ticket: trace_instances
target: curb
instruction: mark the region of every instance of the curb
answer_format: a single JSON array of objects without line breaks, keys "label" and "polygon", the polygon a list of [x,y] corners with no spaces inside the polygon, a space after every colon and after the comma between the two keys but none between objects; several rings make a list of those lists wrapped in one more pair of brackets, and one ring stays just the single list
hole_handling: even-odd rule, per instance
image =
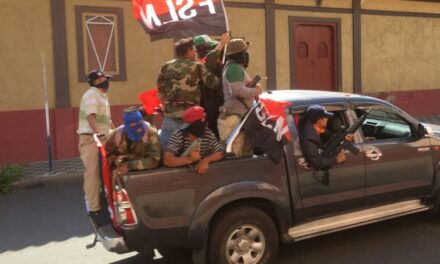
[{"label": "curb", "polygon": [[74,172],[59,172],[51,174],[45,174],[27,177],[24,178],[18,182],[14,183],[14,191],[21,190],[36,188],[49,186],[53,186],[68,185],[82,183],[83,177],[83,171],[76,171]]}]

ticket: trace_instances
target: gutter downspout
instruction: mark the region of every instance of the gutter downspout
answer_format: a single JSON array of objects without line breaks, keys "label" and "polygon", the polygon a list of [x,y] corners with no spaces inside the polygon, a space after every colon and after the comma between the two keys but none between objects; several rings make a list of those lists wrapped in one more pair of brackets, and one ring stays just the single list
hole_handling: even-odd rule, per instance
[{"label": "gutter downspout", "polygon": [[360,94],[362,93],[362,62],[361,53],[362,55],[361,44],[362,40],[361,39],[361,0],[352,0],[353,15],[353,93]]},{"label": "gutter downspout", "polygon": [[274,0],[265,0],[265,17],[266,49],[266,70],[268,78],[267,83],[267,90],[277,90],[276,73],[276,63],[275,30],[276,30],[275,25],[275,5]]}]

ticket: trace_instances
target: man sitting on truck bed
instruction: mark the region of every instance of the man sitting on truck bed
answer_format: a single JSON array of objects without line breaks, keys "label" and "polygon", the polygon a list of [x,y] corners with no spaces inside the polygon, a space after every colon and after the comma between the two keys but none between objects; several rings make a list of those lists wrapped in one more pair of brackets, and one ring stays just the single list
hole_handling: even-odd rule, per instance
[{"label": "man sitting on truck bed", "polygon": [[124,175],[130,170],[142,170],[155,168],[160,164],[161,152],[159,138],[158,134],[154,126],[143,120],[141,113],[135,108],[135,107],[131,107],[124,111],[124,125],[122,125],[113,131],[110,135],[106,145],[106,149],[110,160],[113,160],[118,175]]},{"label": "man sitting on truck bed", "polygon": [[184,124],[170,138],[163,158],[164,165],[170,167],[178,167],[197,163],[196,167],[196,171],[201,174],[206,173],[211,162],[217,161],[222,159],[224,154],[222,147],[212,131],[207,126],[205,119],[206,115],[204,109],[199,106],[193,106],[184,111],[182,116]]}]

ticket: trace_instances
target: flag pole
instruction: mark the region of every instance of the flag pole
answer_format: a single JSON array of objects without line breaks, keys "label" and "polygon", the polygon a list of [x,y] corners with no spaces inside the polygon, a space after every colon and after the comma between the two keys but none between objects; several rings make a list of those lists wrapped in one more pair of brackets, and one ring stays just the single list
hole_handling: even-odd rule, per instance
[{"label": "flag pole", "polygon": [[[229,25],[228,18],[225,7],[224,2],[225,1],[221,0],[223,10],[225,18],[226,25],[226,29],[229,35],[230,30]],[[224,49],[222,61],[223,66],[225,64],[226,56],[226,52],[228,44],[229,43],[226,43]]]},{"label": "flag pole", "polygon": [[42,57],[43,77],[43,85],[45,100],[45,110],[46,130],[47,139],[48,151],[48,167],[49,171],[48,174],[53,174],[52,158],[51,147],[51,140],[50,127],[49,108],[48,97],[47,76],[47,70],[46,59],[44,55],[42,53]]}]

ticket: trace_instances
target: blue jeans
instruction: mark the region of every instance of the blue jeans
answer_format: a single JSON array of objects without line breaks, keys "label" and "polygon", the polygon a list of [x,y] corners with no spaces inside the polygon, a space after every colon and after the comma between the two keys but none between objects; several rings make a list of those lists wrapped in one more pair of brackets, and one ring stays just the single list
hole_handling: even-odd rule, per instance
[{"label": "blue jeans", "polygon": [[164,117],[163,122],[161,127],[160,136],[160,143],[163,154],[166,150],[166,149],[169,139],[174,132],[179,129],[182,124],[183,124],[183,120],[179,118],[173,118],[165,116]]}]

